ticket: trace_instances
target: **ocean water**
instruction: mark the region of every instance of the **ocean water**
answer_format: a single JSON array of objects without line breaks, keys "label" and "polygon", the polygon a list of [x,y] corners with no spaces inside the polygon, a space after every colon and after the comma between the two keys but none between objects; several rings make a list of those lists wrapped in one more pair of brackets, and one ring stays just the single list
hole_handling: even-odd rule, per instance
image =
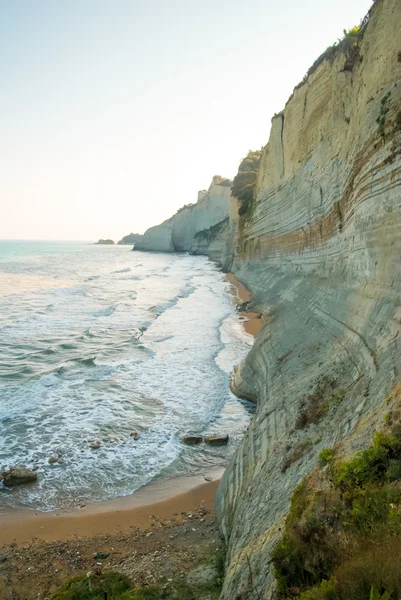
[{"label": "ocean water", "polygon": [[[177,475],[201,473],[227,463],[252,416],[252,406],[233,397],[229,389],[229,375],[233,367],[249,350],[253,340],[243,331],[228,284],[223,274],[206,258],[186,255],[132,252],[130,247],[72,243],[0,241],[0,469],[21,464],[40,467],[38,483],[9,490],[0,487],[0,507],[21,506],[42,510],[52,510],[129,494],[153,480]],[[185,446],[179,439],[185,433],[229,433],[230,441],[227,447]],[[60,463],[49,464],[49,457],[60,457]],[[99,441],[100,449],[92,450],[90,444]],[[132,431],[140,435],[137,441],[131,435]]]}]

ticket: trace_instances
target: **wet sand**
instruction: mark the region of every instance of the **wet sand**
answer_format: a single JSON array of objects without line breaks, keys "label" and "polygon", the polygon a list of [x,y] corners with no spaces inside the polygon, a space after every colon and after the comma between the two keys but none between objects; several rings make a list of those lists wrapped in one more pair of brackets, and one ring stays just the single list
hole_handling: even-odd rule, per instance
[{"label": "wet sand", "polygon": [[[259,333],[263,325],[263,317],[259,313],[253,312],[243,312],[243,311],[238,313],[243,320],[243,326],[246,332],[254,337]],[[238,280],[232,273],[228,273],[225,278],[230,282],[234,289],[237,297],[240,302],[243,303],[249,302],[252,298],[252,294]]]},{"label": "wet sand", "polygon": [[124,533],[132,527],[143,529],[149,526],[149,515],[166,520],[176,515],[198,509],[201,505],[207,509],[212,508],[217,487],[224,470],[220,469],[207,474],[213,481],[207,482],[203,476],[188,476],[153,483],[140,489],[132,495],[104,502],[90,504],[81,508],[45,513],[23,510],[0,512],[0,548],[13,542],[18,544],[37,539],[49,542],[66,540],[78,537],[91,537],[109,534]]}]

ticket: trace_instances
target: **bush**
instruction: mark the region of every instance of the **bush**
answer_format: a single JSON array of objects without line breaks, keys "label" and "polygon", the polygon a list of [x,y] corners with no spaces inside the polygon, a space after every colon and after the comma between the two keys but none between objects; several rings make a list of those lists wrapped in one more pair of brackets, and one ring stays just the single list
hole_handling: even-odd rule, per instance
[{"label": "bush", "polygon": [[294,491],[282,538],[273,550],[272,559],[281,598],[299,597],[303,600],[368,600],[370,596],[374,600],[395,600],[401,597],[401,435],[395,426],[390,434],[376,433],[371,447],[359,452],[349,461],[335,465],[333,449],[324,448],[319,455],[320,464],[334,464],[326,473],[316,469]]},{"label": "bush", "polygon": [[357,453],[352,460],[337,466],[334,481],[335,485],[344,493],[346,499],[351,500],[359,494],[360,489],[370,484],[379,483],[383,483],[388,480],[394,479],[394,474],[397,470],[401,457],[401,441],[394,435],[387,435],[380,433],[375,433],[372,447]]},{"label": "bush", "polygon": [[318,458],[320,466],[324,466],[331,462],[333,460],[334,456],[334,452],[332,449],[328,448],[323,448],[319,454]]},{"label": "bush", "polygon": [[332,397],[334,399],[333,392],[335,381],[328,377],[324,377],[320,380],[319,380],[313,393],[304,398],[301,402],[300,410],[295,423],[295,429],[304,429],[312,423],[318,422],[327,412],[330,406]]},{"label": "bush", "polygon": [[254,192],[261,159],[262,151],[249,151],[247,157],[243,159],[239,167],[238,172],[233,181],[232,190],[232,194],[240,201],[239,214],[243,215],[249,211],[254,197]]},{"label": "bush", "polygon": [[361,25],[356,25],[358,26],[355,26],[349,30],[348,31],[344,30],[344,36],[347,37],[358,37],[360,33],[361,29]]},{"label": "bush", "polygon": [[[101,575],[94,575],[89,578],[85,575],[71,579],[53,596],[53,600],[104,600],[104,594],[107,593],[108,600],[119,600],[125,597],[125,592],[129,591],[132,587],[131,583],[128,578],[121,574],[114,572],[106,572]],[[153,600],[151,596],[147,598],[143,596],[143,600]]]},{"label": "bush", "polygon": [[366,540],[352,559],[344,562],[334,573],[328,581],[323,581],[317,586],[301,594],[300,600],[398,600],[401,596],[401,537],[397,536],[380,543],[375,540]]}]

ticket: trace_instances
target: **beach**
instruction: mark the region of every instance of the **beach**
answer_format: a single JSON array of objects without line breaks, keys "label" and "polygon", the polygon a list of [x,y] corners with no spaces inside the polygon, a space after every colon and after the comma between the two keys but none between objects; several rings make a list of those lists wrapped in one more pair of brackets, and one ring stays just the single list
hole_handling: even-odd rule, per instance
[{"label": "beach", "polygon": [[[200,483],[189,477],[190,482],[171,482],[169,494],[164,500],[151,502],[151,496],[166,495],[168,490],[152,490],[148,498],[138,493],[114,508],[101,506],[66,515],[57,514],[8,517],[1,529],[0,564],[0,600],[9,600],[16,598],[23,600],[43,600],[50,597],[68,578],[94,571],[117,571],[128,576],[135,585],[166,585],[181,581],[201,563],[207,560],[221,546],[220,537],[214,521],[214,496],[219,480]],[[182,493],[183,486],[189,488]],[[146,500],[150,503],[138,505]]]},{"label": "beach", "polygon": [[[11,600],[14,594],[25,600],[48,599],[66,579],[95,569],[116,570],[129,576],[135,583],[143,585],[163,584],[175,577],[182,578],[221,546],[220,536],[214,521],[214,497],[224,469],[217,468],[196,476],[182,476],[153,482],[141,488],[133,494],[106,501],[83,504],[75,508],[45,512],[5,508],[0,513],[0,600]],[[256,336],[262,325],[262,317],[256,312],[240,311],[239,315],[246,333]],[[251,301],[251,295],[233,275],[228,274],[227,279],[232,285],[236,300],[242,304]]]},{"label": "beach", "polygon": [[36,512],[29,510],[7,510],[0,514],[0,548],[13,543],[24,544],[33,539],[49,542],[70,540],[79,537],[99,536],[114,533],[126,533],[132,526],[145,530],[149,524],[149,513],[163,520],[170,518],[176,513],[185,513],[198,508],[201,504],[209,509],[213,507],[214,495],[224,470],[220,469],[205,475],[182,477],[151,483],[129,496],[92,504],[63,511],[44,512]]},{"label": "beach", "polygon": [[[262,315],[256,312],[243,311],[239,311],[239,316],[243,318],[243,327],[246,332],[254,337],[259,333],[264,323]],[[227,273],[226,278],[234,288],[236,296],[240,303],[245,304],[249,303],[252,298],[252,294],[239,281],[232,273]]]}]

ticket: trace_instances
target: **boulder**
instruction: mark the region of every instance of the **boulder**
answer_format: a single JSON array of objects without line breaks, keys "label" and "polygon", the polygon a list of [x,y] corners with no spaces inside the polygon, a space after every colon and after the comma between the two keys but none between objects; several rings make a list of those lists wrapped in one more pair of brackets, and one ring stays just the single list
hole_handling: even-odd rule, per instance
[{"label": "boulder", "polygon": [[204,439],[203,436],[199,435],[186,435],[181,438],[182,442],[188,445],[196,445],[202,443]]},{"label": "boulder", "polygon": [[0,479],[2,478],[5,486],[10,487],[18,485],[32,482],[36,481],[38,476],[37,472],[32,470],[25,467],[16,467],[7,471],[3,471],[0,475]]},{"label": "boulder", "polygon": [[213,446],[222,446],[227,444],[229,439],[229,435],[212,435],[214,436],[209,436],[205,438],[205,442],[210,445]]}]

